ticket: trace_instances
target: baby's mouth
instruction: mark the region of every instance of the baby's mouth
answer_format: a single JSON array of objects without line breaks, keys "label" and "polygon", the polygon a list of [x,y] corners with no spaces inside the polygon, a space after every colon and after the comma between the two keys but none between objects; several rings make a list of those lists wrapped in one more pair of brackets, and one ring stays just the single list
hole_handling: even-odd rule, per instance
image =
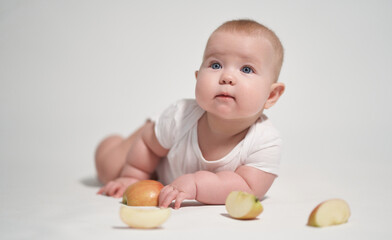
[{"label": "baby's mouth", "polygon": [[232,99],[235,100],[235,97],[234,97],[229,94],[225,93],[222,93],[215,96],[215,98]]}]

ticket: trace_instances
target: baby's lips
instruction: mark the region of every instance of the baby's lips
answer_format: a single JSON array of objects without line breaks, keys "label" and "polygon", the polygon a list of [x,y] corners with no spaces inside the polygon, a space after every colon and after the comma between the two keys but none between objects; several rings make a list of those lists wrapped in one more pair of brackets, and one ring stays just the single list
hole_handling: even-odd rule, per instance
[{"label": "baby's lips", "polygon": [[229,94],[219,94],[215,96],[217,97],[215,98],[230,98],[235,99],[235,97]]}]

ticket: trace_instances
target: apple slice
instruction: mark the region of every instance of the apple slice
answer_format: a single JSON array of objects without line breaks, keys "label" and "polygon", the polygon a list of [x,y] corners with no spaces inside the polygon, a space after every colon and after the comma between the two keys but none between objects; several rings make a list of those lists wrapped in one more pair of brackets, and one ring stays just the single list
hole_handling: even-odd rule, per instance
[{"label": "apple slice", "polygon": [[133,228],[155,228],[161,225],[168,219],[171,214],[171,210],[169,208],[147,207],[133,207],[122,205],[120,208],[120,217],[123,222],[129,226]]},{"label": "apple slice", "polygon": [[331,199],[321,203],[314,208],[309,217],[307,226],[322,227],[342,224],[347,222],[350,216],[350,209],[346,201],[339,199]]},{"label": "apple slice", "polygon": [[236,191],[232,191],[228,196],[225,203],[226,209],[230,216],[237,219],[253,219],[257,217],[263,210],[263,208],[260,201],[253,194],[245,193],[247,192]]}]

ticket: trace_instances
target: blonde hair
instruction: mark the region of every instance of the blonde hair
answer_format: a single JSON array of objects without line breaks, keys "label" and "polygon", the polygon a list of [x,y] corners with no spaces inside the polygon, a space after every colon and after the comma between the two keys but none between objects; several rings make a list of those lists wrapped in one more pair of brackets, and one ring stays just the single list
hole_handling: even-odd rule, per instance
[{"label": "blonde hair", "polygon": [[238,20],[234,20],[228,21],[224,23],[215,30],[211,35],[212,36],[215,32],[222,31],[227,31],[232,32],[243,33],[252,36],[260,36],[266,38],[271,43],[273,47],[277,57],[277,61],[276,72],[275,83],[278,79],[283,62],[284,54],[284,50],[280,40],[277,36],[272,30],[265,26],[253,20],[247,19],[240,19]]}]

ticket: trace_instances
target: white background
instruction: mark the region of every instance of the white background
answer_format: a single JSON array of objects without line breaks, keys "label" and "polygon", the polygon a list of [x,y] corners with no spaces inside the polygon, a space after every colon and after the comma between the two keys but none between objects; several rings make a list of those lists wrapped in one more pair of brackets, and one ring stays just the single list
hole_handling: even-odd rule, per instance
[{"label": "white background", "polygon": [[[0,1],[0,238],[5,239],[37,238],[44,239],[79,237],[123,237],[185,236],[189,239],[201,237],[195,233],[207,231],[218,236],[250,232],[257,236],[268,236],[285,239],[289,236],[302,239],[387,239],[392,236],[389,225],[391,213],[391,150],[392,26],[392,1],[222,1],[127,1],[123,0],[17,1]],[[223,22],[239,18],[252,18],[272,28],[280,38],[285,48],[285,59],[280,80],[286,84],[286,92],[276,106],[266,112],[280,131],[285,143],[281,174],[263,202],[265,213],[258,221],[240,222],[224,217],[224,206],[197,206],[175,211],[167,225],[155,232],[136,231],[124,228],[117,215],[117,200],[94,195],[98,188],[93,161],[95,147],[104,136],[113,133],[128,135],[148,117],[157,114],[175,100],[194,97],[195,73],[200,64],[205,44],[210,33]],[[351,206],[352,216],[348,224],[327,229],[314,229],[305,226],[309,213],[318,202],[335,197],[344,198]],[[207,219],[214,219],[213,225]]]}]

